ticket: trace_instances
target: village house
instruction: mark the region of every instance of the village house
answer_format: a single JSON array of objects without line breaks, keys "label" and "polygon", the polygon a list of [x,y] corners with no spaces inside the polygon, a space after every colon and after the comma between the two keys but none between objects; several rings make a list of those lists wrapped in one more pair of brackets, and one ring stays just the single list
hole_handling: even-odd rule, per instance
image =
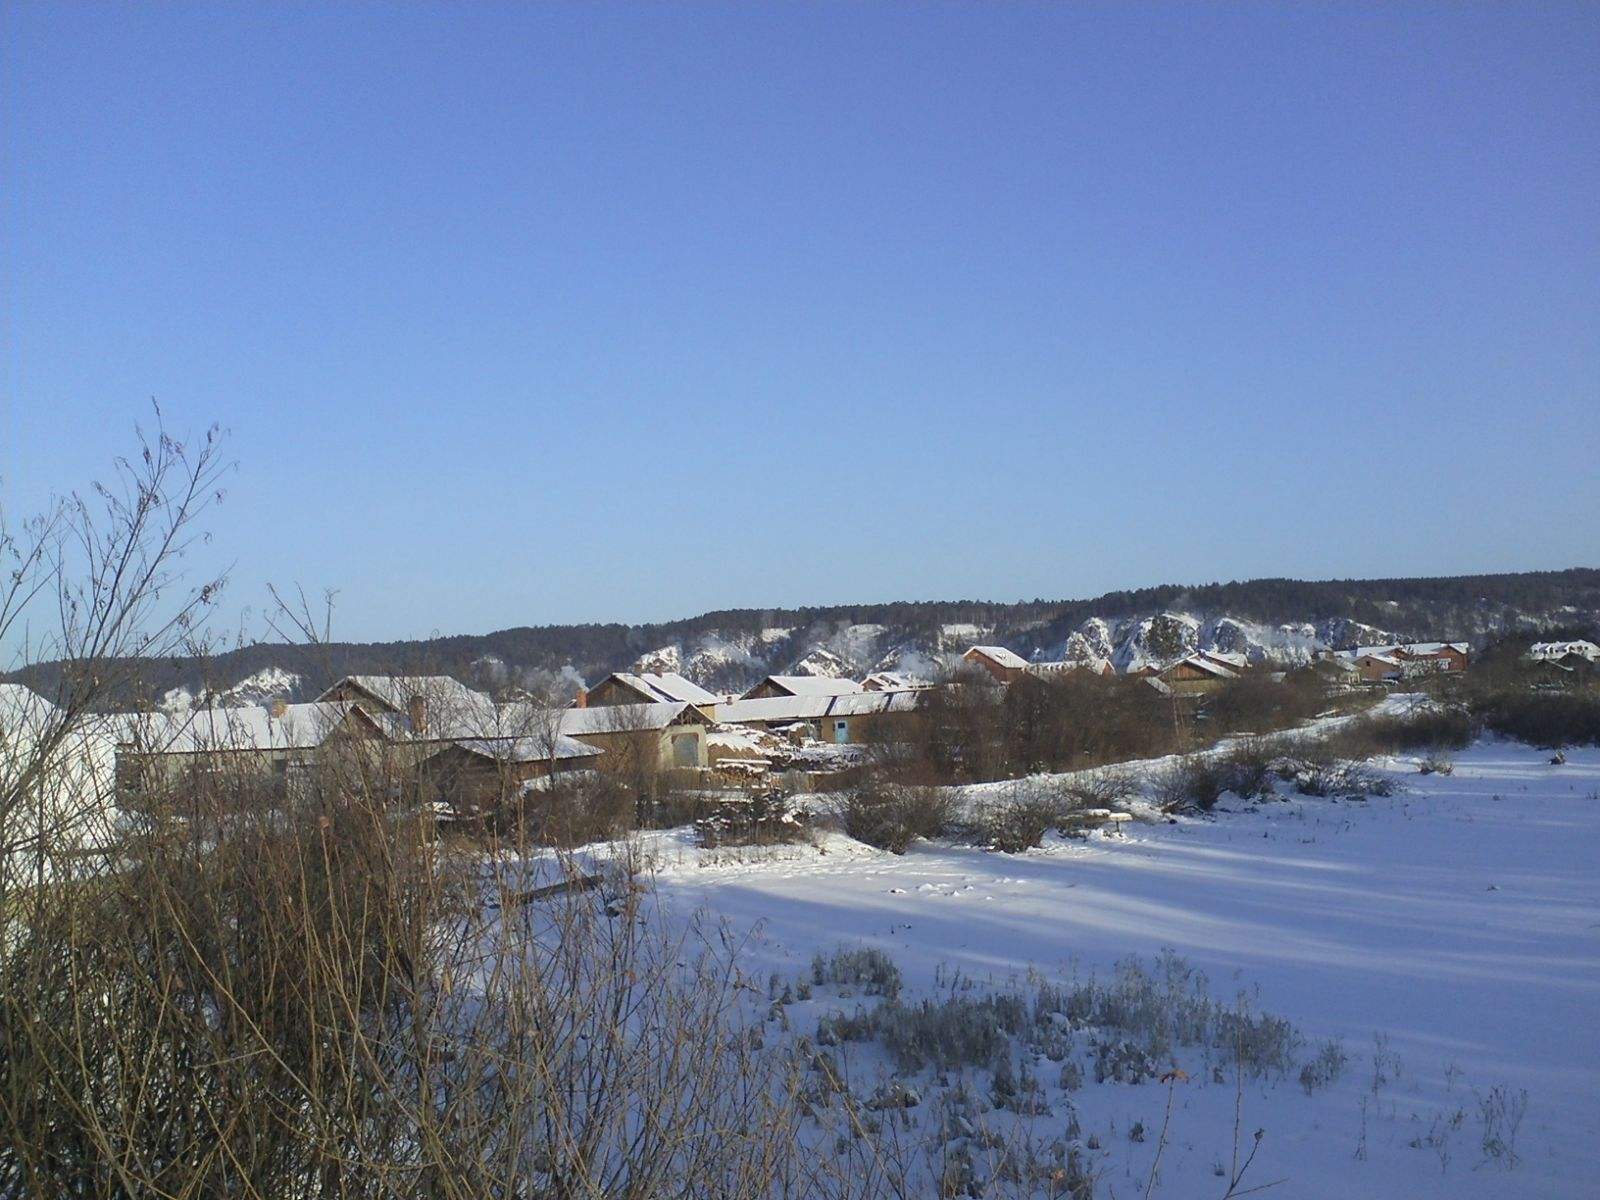
[{"label": "village house", "polygon": [[1526,657],[1536,661],[1548,661],[1575,668],[1582,664],[1590,665],[1600,663],[1600,646],[1592,641],[1579,639],[1561,642],[1550,642],[1532,643]]},{"label": "village house", "polygon": [[1370,650],[1355,655],[1347,661],[1353,663],[1356,674],[1364,682],[1370,683],[1396,680],[1402,677],[1404,670],[1403,662],[1391,653]]},{"label": "village house", "polygon": [[897,672],[879,671],[868,675],[861,682],[862,691],[897,691],[906,690],[923,685]]},{"label": "village house", "polygon": [[10,788],[7,836],[0,853],[29,863],[29,874],[39,879],[53,875],[63,858],[107,843],[114,834],[116,811],[113,801],[116,718],[91,713],[74,726],[68,714],[49,699],[18,683],[0,683],[0,776]]},{"label": "village house", "polygon": [[1239,678],[1239,670],[1215,660],[1213,656],[1202,653],[1194,653],[1159,671],[1156,677],[1175,693],[1181,695],[1200,694],[1216,690],[1229,681]]},{"label": "village house", "polygon": [[444,743],[417,765],[418,796],[442,820],[477,822],[494,813],[514,808],[529,789],[549,780],[592,768],[605,751],[569,736],[558,735],[553,739],[534,737],[499,739],[467,739]]},{"label": "village house", "polygon": [[769,675],[744,693],[741,699],[756,699],[787,696],[792,697],[825,697],[859,693],[863,690],[862,685],[850,679],[810,675]]},{"label": "village house", "polygon": [[117,792],[123,801],[137,807],[140,796],[195,772],[216,773],[232,769],[258,772],[280,793],[311,772],[331,748],[359,744],[369,748],[389,741],[381,723],[350,701],[316,701],[308,703],[197,709],[189,712],[124,714],[114,718]]},{"label": "village house", "polygon": [[896,692],[882,691],[830,696],[776,696],[742,699],[718,705],[713,713],[718,723],[777,730],[804,725],[812,737],[837,744],[858,743],[918,707],[928,689],[908,689]]},{"label": "village house", "polygon": [[1465,670],[1469,662],[1470,644],[1463,642],[1434,642],[1406,644],[1395,647],[1394,654],[1404,662],[1415,664],[1421,671],[1458,673]]},{"label": "village house", "polygon": [[600,769],[643,770],[704,768],[707,764],[705,734],[712,720],[695,705],[680,701],[567,708],[559,712],[558,733],[607,752],[598,764]]},{"label": "village house", "polygon": [[1387,681],[1414,677],[1432,673],[1461,673],[1469,663],[1470,645],[1463,642],[1432,642],[1357,647],[1353,649],[1335,652],[1337,657],[1354,663],[1360,678],[1367,682]]},{"label": "village house", "polygon": [[1014,682],[1028,672],[1028,661],[1004,646],[980,645],[969,648],[962,656],[962,662],[968,666],[986,672],[998,683],[1007,684]]},{"label": "village house", "polygon": [[466,686],[452,677],[440,675],[352,675],[341,678],[317,697],[317,701],[358,703],[369,716],[391,718],[388,726],[411,737],[426,739],[479,736],[497,728],[497,709],[490,697]]},{"label": "village house", "polygon": [[1243,653],[1205,650],[1196,650],[1196,655],[1237,674],[1242,674],[1250,671],[1251,665],[1247,655]]}]

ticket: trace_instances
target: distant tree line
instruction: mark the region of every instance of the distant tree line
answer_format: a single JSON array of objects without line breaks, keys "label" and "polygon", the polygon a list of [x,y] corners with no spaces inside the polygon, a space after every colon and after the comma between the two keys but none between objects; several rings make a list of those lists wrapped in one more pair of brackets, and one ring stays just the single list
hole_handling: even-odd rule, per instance
[{"label": "distant tree line", "polygon": [[[963,600],[716,611],[677,621],[631,625],[616,623],[518,627],[490,633],[393,642],[258,643],[211,655],[144,661],[134,673],[152,700],[168,688],[224,687],[266,668],[278,667],[302,676],[301,694],[313,694],[346,673],[442,672],[472,683],[482,672],[473,665],[490,656],[520,670],[558,670],[569,664],[590,681],[630,665],[644,654],[667,645],[692,644],[709,633],[726,638],[753,637],[767,629],[786,628],[795,632],[767,648],[776,668],[835,630],[853,624],[884,625],[891,645],[938,646],[944,625],[969,624],[993,630],[992,638],[1024,653],[1058,644],[1090,617],[1120,618],[1176,609],[1230,616],[1271,625],[1344,619],[1417,639],[1496,636],[1526,628],[1530,618],[1551,629],[1558,613],[1580,614],[1560,628],[1592,631],[1594,614],[1600,614],[1600,568],[1575,568],[1561,571],[1427,578],[1309,581],[1276,578],[1153,587],[1070,601],[1036,600],[1012,603]],[[50,694],[60,681],[57,663],[39,663],[9,677]]]}]

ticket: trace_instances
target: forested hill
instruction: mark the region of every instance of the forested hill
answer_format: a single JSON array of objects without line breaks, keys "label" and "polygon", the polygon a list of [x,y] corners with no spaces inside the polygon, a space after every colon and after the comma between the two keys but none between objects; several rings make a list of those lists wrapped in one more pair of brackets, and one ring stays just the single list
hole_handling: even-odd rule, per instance
[{"label": "forested hill", "polygon": [[[1307,658],[1316,648],[1389,638],[1486,640],[1517,633],[1593,632],[1600,624],[1600,569],[1576,568],[1562,571],[1452,577],[1311,581],[1269,578],[1238,582],[1160,586],[1078,600],[900,602],[769,610],[725,610],[667,623],[534,626],[406,643],[252,644],[217,656],[143,663],[144,699],[222,692],[231,700],[254,701],[274,693],[304,699],[345,673],[415,672],[446,673],[484,687],[557,675],[576,685],[628,667],[681,671],[712,688],[737,689],[769,672],[793,670],[834,674],[893,668],[926,676],[974,641],[1001,643],[1035,659],[1101,653],[1122,665],[1157,652],[1195,646],[1239,650],[1261,659],[1289,662]],[[10,676],[50,695],[60,672],[53,664],[40,664]]]}]

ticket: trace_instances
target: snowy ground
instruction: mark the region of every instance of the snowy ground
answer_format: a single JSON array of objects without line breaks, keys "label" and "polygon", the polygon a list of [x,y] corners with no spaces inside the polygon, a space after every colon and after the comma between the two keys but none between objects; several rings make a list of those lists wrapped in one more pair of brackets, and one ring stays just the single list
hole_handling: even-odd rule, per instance
[{"label": "snowy ground", "polygon": [[[1293,1078],[1245,1087],[1243,1125],[1267,1133],[1246,1185],[1287,1180],[1270,1194],[1303,1197],[1593,1197],[1600,1187],[1600,751],[1575,751],[1562,767],[1525,745],[1489,741],[1459,755],[1453,777],[1419,776],[1406,760],[1387,761],[1404,790],[1365,802],[1291,799],[1171,824],[1137,824],[1127,838],[1053,844],[1021,856],[924,843],[898,859],[834,835],[817,847],[782,848],[754,862],[707,862],[668,838],[658,842],[657,896],[674,915],[703,910],[752,935],[744,954],[748,976],[803,975],[813,953],[853,942],[879,947],[895,957],[912,996],[935,989],[936,972],[954,969],[1001,984],[1032,967],[1067,975],[1104,974],[1120,959],[1172,949],[1208,974],[1215,997],[1256,989],[1259,1008],[1290,1018],[1310,1043],[1341,1037],[1351,1062],[1337,1084],[1308,1096]],[[1071,1097],[1086,1134],[1097,1131],[1103,1194],[1142,1195],[1168,1089],[1158,1083],[1096,1085],[1092,1079]],[[1227,1184],[1215,1174],[1231,1157],[1236,1089],[1201,1076],[1179,1086],[1157,1196],[1221,1196]],[[1479,1101],[1500,1084],[1529,1096],[1511,1169],[1503,1157],[1484,1162]],[[1374,1087],[1375,1034],[1387,1039],[1382,1082]],[[830,1001],[821,996],[795,1012],[796,1030]],[[1152,1132],[1141,1143],[1125,1136],[1135,1120]]]}]

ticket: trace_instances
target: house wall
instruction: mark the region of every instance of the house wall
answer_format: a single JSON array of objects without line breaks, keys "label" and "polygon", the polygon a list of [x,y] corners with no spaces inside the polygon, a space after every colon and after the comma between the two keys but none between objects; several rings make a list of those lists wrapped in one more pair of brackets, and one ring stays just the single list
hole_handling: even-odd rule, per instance
[{"label": "house wall", "polygon": [[[636,747],[652,739],[655,751],[655,768],[670,769],[679,765],[700,768],[707,766],[704,726],[696,724],[670,725],[661,731],[606,731],[576,734],[576,739],[606,752],[595,765],[600,769],[624,770],[636,765],[633,760]],[[674,736],[693,740],[689,756],[693,762],[681,763],[674,759]]]},{"label": "house wall", "polygon": [[1363,656],[1355,661],[1360,678],[1367,682],[1378,682],[1396,675],[1398,670],[1396,665],[1385,663],[1367,656]]},{"label": "house wall", "polygon": [[[859,744],[877,737],[890,737],[896,724],[904,725],[910,714],[901,712],[852,714],[847,716],[825,716],[812,723],[819,725],[818,735],[821,741],[845,744]],[[836,724],[841,721],[845,723],[844,737],[840,738],[836,733]]]},{"label": "house wall", "polygon": [[1414,661],[1426,664],[1429,669],[1460,672],[1466,668],[1468,661],[1467,655],[1452,647],[1447,647],[1437,654],[1412,656],[1407,656]]},{"label": "house wall", "polygon": [[1000,683],[1009,684],[1026,674],[1025,668],[1005,666],[976,651],[968,651],[963,657],[963,661],[984,670]]}]

